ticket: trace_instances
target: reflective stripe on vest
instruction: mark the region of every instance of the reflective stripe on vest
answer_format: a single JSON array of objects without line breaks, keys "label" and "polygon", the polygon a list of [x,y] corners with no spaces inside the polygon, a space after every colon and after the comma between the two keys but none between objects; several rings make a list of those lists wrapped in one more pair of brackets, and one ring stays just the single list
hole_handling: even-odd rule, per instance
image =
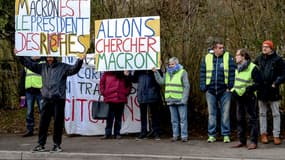
[{"label": "reflective stripe on vest", "polygon": [[25,69],[26,73],[25,82],[25,89],[30,88],[42,88],[42,79],[41,75],[37,74],[26,68]]},{"label": "reflective stripe on vest", "polygon": [[255,66],[255,64],[251,63],[250,63],[247,69],[243,71],[239,72],[236,69],[235,74],[235,79],[234,86],[232,90],[232,91],[236,91],[236,93],[240,96],[242,96],[245,92],[247,87],[252,85],[253,84],[253,80],[251,74],[252,76],[252,72]]},{"label": "reflective stripe on vest", "polygon": [[[206,68],[206,85],[209,85],[211,81],[213,69],[213,59],[214,55],[210,53],[208,54],[207,54],[205,58]],[[225,84],[228,84],[229,68],[229,52],[225,52],[223,55],[223,59],[224,73],[224,80]]]},{"label": "reflective stripe on vest", "polygon": [[170,80],[170,76],[168,72],[166,73],[165,82],[165,98],[168,99],[168,98],[181,99],[183,98],[183,87],[182,80],[181,80],[184,70],[185,69],[182,69],[177,72],[177,74],[176,72]]}]

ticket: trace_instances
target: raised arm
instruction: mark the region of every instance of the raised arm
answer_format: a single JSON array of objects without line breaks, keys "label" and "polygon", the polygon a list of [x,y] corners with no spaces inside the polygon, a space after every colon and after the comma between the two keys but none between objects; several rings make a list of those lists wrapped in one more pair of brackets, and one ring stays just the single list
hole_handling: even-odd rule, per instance
[{"label": "raised arm", "polygon": [[29,69],[33,72],[39,74],[41,74],[42,66],[42,64],[40,64],[37,62],[30,61],[32,60],[28,57],[25,57],[19,56],[18,59],[22,65],[23,65]]},{"label": "raised arm", "polygon": [[157,68],[153,67],[152,70],[154,73],[155,79],[158,84],[163,85],[165,84],[165,74],[164,74],[161,76],[160,72],[155,69]]},{"label": "raised arm", "polygon": [[66,72],[66,76],[70,76],[75,74],[78,73],[81,68],[83,64],[83,59],[87,56],[85,55],[81,56],[81,57],[77,59],[76,63],[74,65],[70,65],[66,64],[68,67],[67,71]]}]

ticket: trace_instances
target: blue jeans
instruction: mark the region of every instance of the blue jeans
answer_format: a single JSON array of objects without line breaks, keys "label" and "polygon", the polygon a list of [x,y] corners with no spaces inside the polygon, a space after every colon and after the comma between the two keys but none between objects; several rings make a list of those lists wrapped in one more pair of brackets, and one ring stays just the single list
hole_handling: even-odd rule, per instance
[{"label": "blue jeans", "polygon": [[36,94],[33,94],[27,91],[25,95],[26,95],[27,109],[26,119],[27,129],[29,132],[33,132],[34,130],[35,123],[34,120],[34,107],[35,101],[37,101],[37,105],[38,105],[39,112],[41,112],[42,108],[42,102],[41,104],[42,97],[40,93]]},{"label": "blue jeans", "polygon": [[231,93],[229,92],[225,92],[219,95],[214,95],[210,93],[207,90],[206,94],[206,98],[208,107],[208,115],[209,113],[208,120],[208,135],[211,136],[216,136],[217,116],[217,111],[218,107],[220,107],[221,115],[221,134],[224,136],[229,136],[230,134],[230,111]]},{"label": "blue jeans", "polygon": [[[179,137],[180,134],[179,133],[180,131],[181,129],[181,138],[188,138],[188,128],[187,111],[187,105],[183,104],[181,105],[171,105],[169,106],[171,115],[171,121],[172,125],[173,137]],[[179,131],[179,127],[180,129]]]}]

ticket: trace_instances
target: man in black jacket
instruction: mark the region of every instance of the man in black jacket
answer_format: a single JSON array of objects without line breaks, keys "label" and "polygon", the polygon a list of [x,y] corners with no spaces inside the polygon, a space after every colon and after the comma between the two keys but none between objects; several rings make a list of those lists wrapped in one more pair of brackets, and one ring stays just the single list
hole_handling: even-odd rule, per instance
[{"label": "man in black jacket", "polygon": [[262,43],[262,54],[257,57],[254,63],[259,67],[263,80],[264,85],[258,90],[257,94],[259,109],[260,130],[261,138],[261,142],[265,144],[269,142],[267,135],[267,107],[271,107],[272,114],[273,118],[273,130],[274,144],[277,145],[282,144],[279,137],[280,131],[280,126],[281,122],[279,109],[281,96],[280,97],[279,88],[280,84],[284,82],[285,78],[285,64],[281,57],[274,51],[274,47],[272,41],[267,40]]},{"label": "man in black jacket", "polygon": [[66,93],[66,83],[67,77],[78,73],[83,63],[83,59],[84,59],[86,55],[82,55],[77,61],[75,65],[71,65],[63,63],[57,61],[55,57],[46,57],[46,63],[37,64],[39,63],[33,63],[29,58],[21,57],[19,59],[22,64],[29,69],[34,72],[42,76],[42,87],[41,91],[43,100],[42,103],[42,107],[40,121],[38,140],[38,145],[32,150],[40,152],[45,151],[45,147],[48,131],[49,124],[52,116],[54,117],[54,130],[53,137],[54,145],[51,151],[57,152],[61,152],[62,150],[60,146],[62,141],[62,135],[64,124],[64,113]]}]

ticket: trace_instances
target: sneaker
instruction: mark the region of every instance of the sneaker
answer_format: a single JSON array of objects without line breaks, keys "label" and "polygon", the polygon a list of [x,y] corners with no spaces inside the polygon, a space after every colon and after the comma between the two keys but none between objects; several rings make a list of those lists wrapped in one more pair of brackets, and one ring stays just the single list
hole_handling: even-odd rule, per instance
[{"label": "sneaker", "polygon": [[21,136],[24,137],[28,137],[33,136],[33,132],[31,131],[27,131]]},{"label": "sneaker", "polygon": [[35,152],[44,152],[45,151],[45,147],[39,144],[39,146],[38,144],[35,148],[34,147],[32,151]]},{"label": "sneaker", "polygon": [[173,136],[175,137],[172,137],[171,141],[174,142],[178,141],[179,139],[180,138]]},{"label": "sneaker", "polygon": [[145,133],[140,133],[138,137],[136,137],[136,140],[145,139],[147,138],[147,134]]},{"label": "sneaker", "polygon": [[158,141],[159,139],[160,141],[160,136],[159,135],[155,135],[154,138],[154,139]]},{"label": "sneaker", "polygon": [[156,133],[152,130],[148,133],[147,133],[146,137],[150,138],[154,138],[156,135],[155,136]]},{"label": "sneaker", "polygon": [[209,136],[208,140],[207,141],[208,143],[212,143],[216,141],[216,138],[213,136]]},{"label": "sneaker", "polygon": [[186,137],[180,139],[182,140],[180,141],[184,142],[188,142],[188,138]]},{"label": "sneaker", "polygon": [[115,134],[114,139],[122,139],[122,136],[118,135],[116,135]]},{"label": "sneaker", "polygon": [[62,152],[63,151],[61,147],[60,146],[55,144],[52,149],[51,152]]},{"label": "sneaker", "polygon": [[228,136],[224,136],[223,142],[225,143],[229,143],[230,141],[230,137]]},{"label": "sneaker", "polygon": [[113,138],[109,135],[105,135],[100,139],[103,140],[110,139]]}]

